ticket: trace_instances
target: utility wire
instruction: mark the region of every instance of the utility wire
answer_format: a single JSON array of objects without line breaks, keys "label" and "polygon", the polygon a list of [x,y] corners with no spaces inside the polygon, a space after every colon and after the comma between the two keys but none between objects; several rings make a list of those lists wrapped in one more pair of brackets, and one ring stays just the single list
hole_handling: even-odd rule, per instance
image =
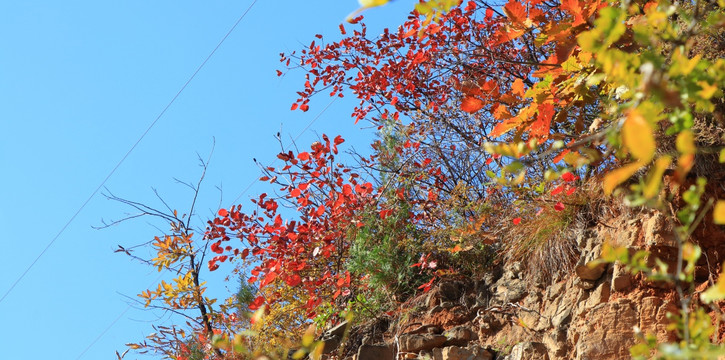
[{"label": "utility wire", "polygon": [[[329,102],[327,106],[310,121],[307,125],[293,140],[293,142],[297,141],[312,125],[315,121],[319,119],[321,115],[325,113],[328,109],[337,99],[337,96]],[[232,202],[232,204],[236,204],[239,199],[259,180],[255,178],[249,184]],[[269,166],[275,165],[277,158],[276,157]],[[261,176],[261,170],[260,173]]]},{"label": "utility wire", "polygon": [[[89,349],[105,335],[130,309],[133,305],[129,304],[98,336],[90,343],[76,359],[77,360],[81,359]],[[294,138],[293,142],[297,140],[313,125],[313,123],[321,117],[330,106],[334,103],[337,98],[333,98],[329,104],[307,124],[307,126]],[[234,203],[246,193],[257,180],[258,179],[254,179],[242,192],[232,203]],[[154,281],[156,284],[161,277],[161,276]]]},{"label": "utility wire", "polygon": [[104,185],[155,125],[200,71],[206,64],[252,8],[258,0],[254,0],[219,42],[216,46],[194,72],[148,127],[133,145],[92,193],[49,243],[16,280],[0,299],[0,304],[6,298],[37,262],[60,236]]},{"label": "utility wire", "polygon": [[81,353],[80,353],[76,359],[77,360],[82,358],[90,348],[98,342],[116,323],[130,310],[132,306],[130,304],[103,330]]},{"label": "utility wire", "polygon": [[[76,359],[77,360],[81,359],[89,349],[102,338],[132,307],[132,305],[130,302],[125,309],[100,333],[78,356]],[[151,288],[155,284],[162,278],[163,274],[162,272],[147,288]]]}]

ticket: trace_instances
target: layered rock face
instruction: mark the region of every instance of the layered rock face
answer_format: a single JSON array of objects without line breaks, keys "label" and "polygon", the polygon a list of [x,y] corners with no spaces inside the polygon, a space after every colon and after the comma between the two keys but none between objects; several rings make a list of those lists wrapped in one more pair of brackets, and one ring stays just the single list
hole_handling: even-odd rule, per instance
[{"label": "layered rock face", "polygon": [[[589,360],[630,358],[629,348],[637,343],[639,334],[654,334],[660,342],[675,341],[677,335],[667,329],[667,312],[677,312],[680,305],[672,285],[649,282],[638,275],[632,275],[617,264],[604,264],[594,267],[586,265],[600,256],[603,242],[607,241],[617,246],[624,246],[633,252],[645,248],[664,262],[676,262],[677,245],[661,214],[650,211],[628,219],[619,219],[581,231],[576,240],[580,255],[576,264],[561,264],[569,270],[557,279],[546,281],[535,279],[535,273],[520,262],[502,264],[481,279],[443,279],[436,287],[403,306],[403,313],[395,318],[384,320],[391,325],[361,341],[351,340],[347,345],[352,358],[359,360],[386,359],[432,359],[439,360],[498,359],[513,360],[536,359],[568,359]],[[710,268],[722,263],[725,250],[719,248],[725,239],[725,232],[709,233],[710,248],[702,244],[704,253],[711,254],[708,261],[698,263],[696,286],[703,289],[709,274],[717,274],[719,268]]]}]

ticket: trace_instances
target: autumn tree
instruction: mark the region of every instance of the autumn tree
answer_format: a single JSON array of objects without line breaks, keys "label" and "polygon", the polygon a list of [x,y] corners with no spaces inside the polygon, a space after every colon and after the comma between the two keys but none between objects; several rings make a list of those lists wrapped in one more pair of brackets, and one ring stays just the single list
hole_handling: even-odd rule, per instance
[{"label": "autumn tree", "polygon": [[[250,207],[237,205],[221,210],[209,223],[202,239],[214,255],[207,267],[215,272],[231,261],[251,267],[248,282],[258,289],[248,308],[267,313],[265,337],[280,330],[334,322],[376,293],[384,292],[392,304],[418,289],[425,290],[442,274],[472,274],[461,260],[469,250],[489,255],[498,250],[498,256],[537,259],[554,273],[573,265],[577,250],[561,232],[594,201],[616,195],[631,205],[669,209],[670,219],[677,226],[680,260],[674,276],[664,278],[674,283],[683,306],[677,316],[683,342],[667,347],[647,344],[642,352],[658,350],[665,358],[669,348],[700,355],[716,348],[703,333],[690,332],[691,319],[711,319],[686,305],[694,301],[692,268],[702,252],[690,236],[712,208],[711,222],[725,224],[725,202],[705,198],[704,187],[725,161],[722,90],[725,80],[723,1],[716,2],[510,0],[502,6],[479,0],[472,0],[450,8],[448,2],[421,2],[400,27],[370,38],[360,16],[341,26],[342,40],[326,43],[321,35],[302,50],[280,57],[289,72],[304,72],[304,84],[291,110],[308,111],[315,96],[354,97],[360,101],[350,113],[354,122],[368,121],[380,131],[372,143],[373,155],[357,158],[357,164],[340,164],[338,154],[343,138],[324,136],[304,151],[285,149],[277,156],[285,165],[265,168],[262,180],[271,183],[274,192],[259,194]],[[172,252],[153,261],[156,266],[191,259],[176,287],[189,283],[189,291],[165,292],[165,286],[144,295],[147,299],[169,299],[167,306],[212,306],[200,296],[202,285],[194,280],[199,250]],[[215,357],[231,356],[236,345],[264,346],[273,342],[247,340],[230,326],[218,331]],[[619,249],[608,248],[603,260],[624,262],[634,271],[661,275]],[[158,240],[158,248],[187,249],[187,233]],[[702,301],[709,303],[725,298],[721,279]],[[662,190],[663,177],[677,189],[681,202]],[[202,333],[211,336],[218,317],[208,316],[210,328],[202,321]],[[710,322],[698,320],[697,326],[712,330]],[[278,341],[279,346],[291,346],[289,341]]]}]

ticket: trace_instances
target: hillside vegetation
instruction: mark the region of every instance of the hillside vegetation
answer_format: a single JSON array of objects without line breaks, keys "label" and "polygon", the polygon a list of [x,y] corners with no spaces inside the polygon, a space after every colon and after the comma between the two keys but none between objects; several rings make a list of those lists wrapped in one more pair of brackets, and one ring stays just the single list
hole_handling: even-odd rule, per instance
[{"label": "hillside vegetation", "polygon": [[[421,1],[402,26],[370,37],[360,16],[341,26],[342,40],[328,43],[321,35],[301,50],[280,56],[285,74],[304,77],[294,111],[309,111],[320,96],[359,98],[350,121],[367,122],[379,131],[370,155],[351,154],[352,162],[340,162],[345,139],[328,134],[304,148],[285,149],[277,155],[284,165],[264,168],[270,192],[257,195],[251,203],[220,209],[203,234],[193,234],[184,216],[165,214],[174,229],[150,244],[156,256],[148,261],[160,271],[176,272],[177,279],[140,293],[146,305],[185,314],[188,319],[130,346],[141,351],[154,351],[172,359],[232,359],[352,356],[364,343],[363,334],[388,347],[397,338],[394,353],[418,354],[439,347],[401,350],[398,335],[410,335],[411,316],[447,331],[460,323],[475,328],[477,342],[492,356],[512,355],[513,338],[536,342],[560,335],[545,352],[552,358],[715,358],[725,355],[721,323],[725,281],[718,276],[725,257],[725,233],[724,167],[725,1],[670,2],[666,1],[511,0],[503,4],[475,1]],[[578,342],[600,330],[586,330],[586,313],[604,322],[627,318],[630,305],[633,309],[625,340],[609,343],[612,353]],[[224,271],[240,291],[226,300],[205,298],[205,271]],[[458,322],[420,315],[438,304],[450,315],[459,304],[468,312]],[[643,323],[650,296],[663,314],[651,323]],[[324,340],[323,331],[341,323],[348,324],[335,342]],[[480,324],[494,306],[510,316]],[[569,314],[554,326],[552,320],[567,310]],[[535,310],[540,316],[522,314],[522,309]]]}]

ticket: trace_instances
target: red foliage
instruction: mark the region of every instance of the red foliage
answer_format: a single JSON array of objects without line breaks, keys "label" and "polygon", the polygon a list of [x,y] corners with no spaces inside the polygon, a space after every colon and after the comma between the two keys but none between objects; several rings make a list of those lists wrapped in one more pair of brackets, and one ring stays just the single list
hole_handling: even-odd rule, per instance
[{"label": "red foliage", "polygon": [[[250,282],[258,282],[260,289],[279,279],[291,286],[300,286],[307,290],[309,297],[306,308],[310,314],[319,303],[323,294],[319,289],[331,289],[333,298],[345,292],[351,285],[350,274],[341,267],[341,262],[350,244],[345,240],[348,227],[361,225],[362,211],[376,200],[377,191],[370,182],[361,182],[358,174],[334,162],[337,146],[345,141],[339,136],[331,140],[323,134],[323,142],[314,142],[309,152],[294,153],[290,151],[277,156],[286,163],[281,170],[270,168],[269,172],[280,176],[264,177],[271,183],[281,185],[280,191],[284,195],[274,198],[262,193],[254,202],[258,207],[250,213],[243,213],[240,205],[227,210],[219,210],[219,217],[209,222],[206,238],[215,242],[210,249],[217,253],[234,253],[256,265],[251,271]],[[294,206],[299,216],[297,220],[285,220],[278,211],[280,203]],[[273,302],[278,299],[257,297],[250,305],[250,309],[256,309],[266,302]],[[216,257],[209,262],[209,268],[215,270],[222,259]],[[228,242],[233,238],[237,238],[242,242],[222,248],[221,244]],[[280,184],[278,180],[283,175],[291,182]]]}]

